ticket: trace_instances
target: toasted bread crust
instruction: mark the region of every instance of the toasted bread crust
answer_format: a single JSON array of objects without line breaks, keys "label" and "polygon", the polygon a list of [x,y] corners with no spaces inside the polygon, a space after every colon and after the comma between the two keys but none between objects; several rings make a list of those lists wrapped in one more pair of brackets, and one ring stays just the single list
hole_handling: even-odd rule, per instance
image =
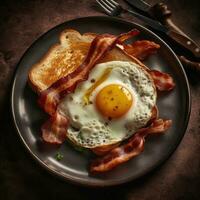
[{"label": "toasted bread crust", "polygon": [[37,69],[41,66],[42,66],[42,65],[49,56],[52,51],[56,49],[59,45],[60,44],[56,44],[50,47],[50,48],[41,59],[30,68],[28,75],[28,82],[32,89],[38,93],[40,93],[43,89],[39,83],[35,80],[34,79],[35,74],[34,74]]}]

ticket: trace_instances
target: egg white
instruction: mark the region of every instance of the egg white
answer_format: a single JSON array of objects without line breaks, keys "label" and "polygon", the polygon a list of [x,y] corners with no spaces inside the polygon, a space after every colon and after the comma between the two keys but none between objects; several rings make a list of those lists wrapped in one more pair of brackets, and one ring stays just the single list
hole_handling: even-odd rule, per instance
[{"label": "egg white", "polygon": [[[78,145],[88,148],[92,148],[116,143],[129,137],[136,132],[139,128],[144,127],[151,117],[151,112],[156,103],[156,92],[154,84],[151,78],[146,71],[136,64],[131,62],[117,61],[112,61],[110,62],[102,63],[95,66],[90,73],[88,79],[78,85],[74,93],[67,95],[62,101],[59,106],[59,109],[62,114],[68,117],[70,124],[68,128],[68,138]],[[101,89],[110,84],[118,84],[127,88],[132,95],[134,102],[128,112],[121,117],[110,121],[99,113],[95,105],[95,100],[96,96]],[[98,86],[92,93],[90,97],[91,104],[85,105],[83,98],[87,90],[94,84],[91,80],[98,80],[103,74],[107,68],[112,69],[107,79]]]}]

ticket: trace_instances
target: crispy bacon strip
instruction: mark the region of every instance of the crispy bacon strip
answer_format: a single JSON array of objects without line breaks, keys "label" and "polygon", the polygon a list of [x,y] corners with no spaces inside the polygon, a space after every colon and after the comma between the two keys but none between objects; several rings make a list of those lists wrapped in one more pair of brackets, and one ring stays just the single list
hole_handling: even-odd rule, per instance
[{"label": "crispy bacon strip", "polygon": [[149,73],[150,73],[152,78],[153,78],[156,88],[160,91],[168,91],[172,90],[175,86],[175,84],[172,77],[169,74],[165,73],[155,70],[150,70]]},{"label": "crispy bacon strip", "polygon": [[124,49],[128,54],[133,56],[139,59],[139,60],[143,60],[147,58],[150,55],[156,52],[160,47],[160,45],[159,45],[154,42],[147,40],[138,40],[140,41],[136,41],[131,44],[125,44],[123,45]]},{"label": "crispy bacon strip", "polygon": [[66,128],[68,125],[68,119],[57,112],[51,117],[51,118],[44,123],[41,129],[42,129],[42,137],[45,142],[55,144],[61,144],[65,141],[66,137]]},{"label": "crispy bacon strip", "polygon": [[39,104],[48,114],[53,115],[55,112],[58,104],[61,98],[65,95],[74,91],[78,83],[79,83],[87,79],[90,71],[101,58],[110,50],[114,47],[116,43],[121,43],[127,39],[136,35],[139,34],[139,30],[134,29],[129,32],[118,36],[117,36],[106,34],[98,35],[92,42],[87,56],[83,63],[74,71],[66,76],[60,79],[53,84],[46,90],[42,92],[39,98]]},{"label": "crispy bacon strip", "polygon": [[[145,40],[140,40],[142,41],[137,41],[131,44],[123,44],[123,51],[124,51],[129,55],[134,57],[140,60],[144,60],[145,59],[150,55],[156,52],[160,47],[159,45],[151,41]],[[172,90],[175,86],[175,84],[172,77],[169,74],[154,70],[151,70],[147,68],[146,69],[151,75],[153,79],[157,89],[160,91],[167,91]]]},{"label": "crispy bacon strip", "polygon": [[109,152],[109,153],[102,157],[96,159],[91,163],[90,170],[91,173],[99,173],[103,172],[108,171],[125,162],[136,156],[141,153],[144,149],[145,137],[149,135],[155,135],[162,133],[168,129],[171,125],[172,121],[170,120],[166,120],[158,119],[153,122],[149,127],[141,129],[130,138],[127,143],[115,148]]}]

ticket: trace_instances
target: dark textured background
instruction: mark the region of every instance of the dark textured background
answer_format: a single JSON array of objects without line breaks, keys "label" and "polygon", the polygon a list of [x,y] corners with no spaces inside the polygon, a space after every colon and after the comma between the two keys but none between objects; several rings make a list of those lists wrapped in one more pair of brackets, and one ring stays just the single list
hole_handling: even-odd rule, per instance
[{"label": "dark textured background", "polygon": [[[96,15],[103,15],[95,5],[93,0],[30,0],[20,0],[16,1],[12,0],[9,0],[0,2],[0,200],[25,199],[67,199],[126,199],[130,200],[135,199],[155,199],[153,200],[161,199],[165,200],[174,199],[200,199],[200,85],[199,74],[188,72],[191,90],[192,100],[192,108],[191,115],[187,131],[181,143],[175,152],[165,164],[150,174],[136,181],[127,184],[112,188],[102,189],[92,189],[75,186],[55,178],[39,166],[36,162],[32,160],[20,141],[13,126],[10,113],[9,97],[12,75],[20,58],[26,50],[38,37],[51,28],[67,20],[78,17]],[[184,31],[200,43],[200,13],[198,0],[171,0],[167,2],[173,12],[173,19]],[[151,0],[150,2],[156,2],[155,0]]]}]

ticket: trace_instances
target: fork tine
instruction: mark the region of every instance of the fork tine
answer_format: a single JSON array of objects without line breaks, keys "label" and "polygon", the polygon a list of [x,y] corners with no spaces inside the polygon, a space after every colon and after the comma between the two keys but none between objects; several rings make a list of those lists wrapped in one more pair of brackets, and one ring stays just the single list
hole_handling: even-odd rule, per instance
[{"label": "fork tine", "polygon": [[110,0],[110,3],[114,4],[116,6],[120,5],[119,4],[113,0]]},{"label": "fork tine", "polygon": [[103,8],[104,11],[110,15],[111,15],[112,11],[105,6],[100,0],[96,0],[96,1],[99,5],[99,6]]},{"label": "fork tine", "polygon": [[107,1],[107,5],[108,3],[114,10],[116,7],[116,5],[111,3],[112,2],[108,0],[104,0],[106,3]]},{"label": "fork tine", "polygon": [[106,4],[106,0],[99,0],[104,6],[112,12],[113,8],[107,3]]}]

